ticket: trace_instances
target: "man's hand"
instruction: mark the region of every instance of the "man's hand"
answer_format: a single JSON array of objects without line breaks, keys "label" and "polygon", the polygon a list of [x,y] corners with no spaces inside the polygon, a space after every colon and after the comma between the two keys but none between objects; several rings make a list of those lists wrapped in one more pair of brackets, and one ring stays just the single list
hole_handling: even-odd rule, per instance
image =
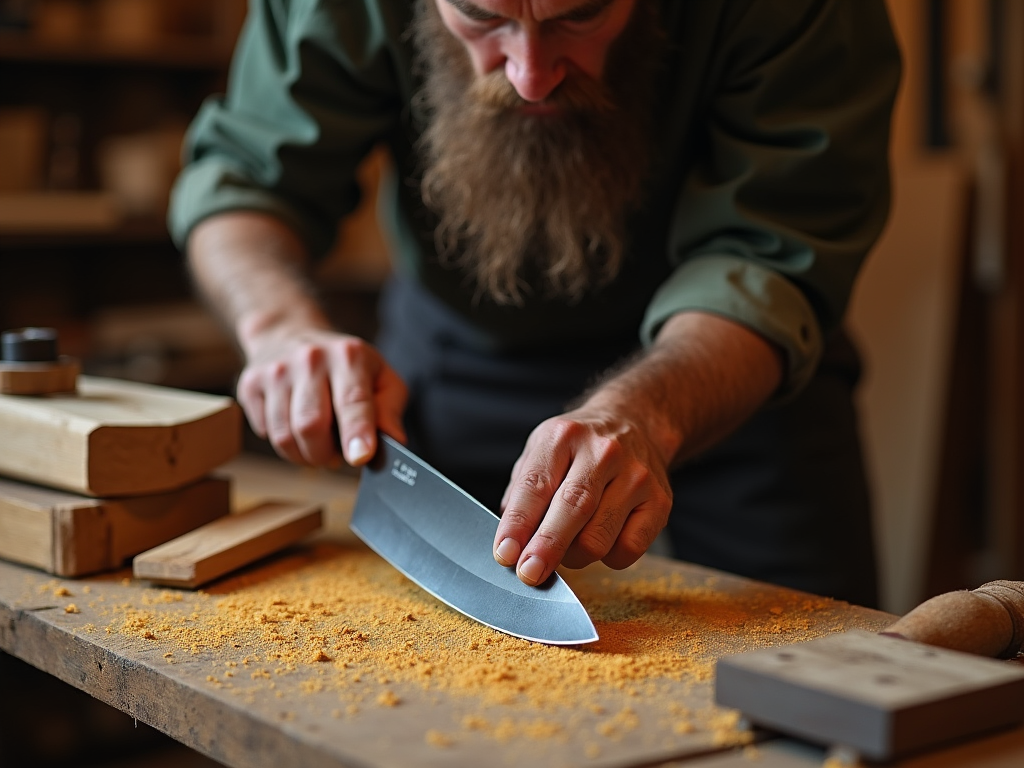
[{"label": "man's hand", "polygon": [[772,343],[734,321],[696,311],[677,314],[664,324],[652,348],[597,387],[578,408],[542,423],[534,430],[516,464],[502,503],[503,516],[494,541],[494,558],[505,566],[515,565],[520,579],[530,585],[542,584],[560,563],[575,569],[600,560],[617,570],[632,565],[647,549],[667,522],[671,506],[670,468],[721,439],[753,414],[778,389],[784,371],[782,354]]},{"label": "man's hand", "polygon": [[298,464],[333,465],[339,462],[339,445],[346,461],[354,466],[365,463],[375,454],[377,429],[404,443],[402,415],[407,399],[407,387],[374,347],[356,337],[323,330],[308,330],[294,334],[275,333],[261,343],[249,342],[250,358],[238,382],[238,398],[254,431],[260,436],[268,439],[281,456]]},{"label": "man's hand", "polygon": [[667,522],[672,498],[666,463],[640,428],[609,413],[583,408],[545,421],[532,432],[523,453],[516,463],[502,505],[503,513],[495,543],[495,558],[505,566],[516,565],[520,579],[531,586],[542,583],[559,563],[575,569],[599,560],[618,570],[631,565],[648,549]]},{"label": "man's hand", "polygon": [[327,466],[339,462],[339,445],[346,460],[353,465],[363,464],[375,454],[378,429],[404,443],[401,417],[407,398],[406,386],[375,348],[360,339],[333,331],[305,279],[306,253],[297,235],[281,220],[260,212],[240,211],[214,215],[198,224],[189,237],[188,256],[193,278],[206,299],[235,334],[247,362],[238,384],[238,398],[255,433],[268,438],[278,453],[296,463]]}]

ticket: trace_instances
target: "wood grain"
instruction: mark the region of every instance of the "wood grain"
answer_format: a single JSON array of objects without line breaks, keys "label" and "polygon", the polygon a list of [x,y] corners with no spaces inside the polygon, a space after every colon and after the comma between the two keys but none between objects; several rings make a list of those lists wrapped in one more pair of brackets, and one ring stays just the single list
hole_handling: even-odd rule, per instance
[{"label": "wood grain", "polygon": [[122,567],[126,560],[139,553],[228,514],[230,510],[230,481],[226,478],[206,478],[180,489],[153,495],[112,499],[97,499],[0,479],[0,557],[33,566],[60,576],[79,576]]},{"label": "wood grain", "polygon": [[321,506],[302,502],[270,501],[243,512],[214,521],[135,557],[133,561],[134,577],[161,584],[193,588],[206,583],[290,545],[321,527],[323,518]]},{"label": "wood grain", "polygon": [[237,454],[241,445],[241,411],[231,398],[103,378],[79,376],[77,393],[42,397],[0,395],[0,474],[94,497],[136,496],[179,488],[199,479]]}]

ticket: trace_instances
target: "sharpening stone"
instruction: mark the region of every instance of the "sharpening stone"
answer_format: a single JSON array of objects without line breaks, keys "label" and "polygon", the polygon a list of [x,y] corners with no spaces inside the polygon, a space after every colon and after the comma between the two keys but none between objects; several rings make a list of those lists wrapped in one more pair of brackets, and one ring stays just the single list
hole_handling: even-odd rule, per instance
[{"label": "sharpening stone", "polygon": [[871,760],[888,760],[954,740],[1024,721],[1024,668],[1012,662],[999,661],[857,630],[795,644],[747,652],[722,658],[717,661],[715,692],[717,704],[740,710],[752,723],[822,744],[849,746]]}]

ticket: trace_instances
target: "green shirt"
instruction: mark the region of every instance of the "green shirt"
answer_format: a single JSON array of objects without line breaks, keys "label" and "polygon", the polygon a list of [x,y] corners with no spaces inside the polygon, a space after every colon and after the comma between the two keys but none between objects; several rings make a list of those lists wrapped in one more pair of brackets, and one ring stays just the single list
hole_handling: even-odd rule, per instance
[{"label": "green shirt", "polygon": [[629,333],[649,344],[665,319],[683,310],[702,310],[734,319],[779,345],[787,354],[788,372],[781,396],[797,391],[811,378],[822,353],[823,335],[840,324],[858,268],[883,227],[889,207],[888,146],[890,112],[899,78],[899,54],[882,0],[660,0],[662,24],[671,42],[656,105],[655,171],[645,209],[631,220],[629,255],[617,280],[574,305],[534,296],[519,307],[476,301],[461,272],[438,265],[415,184],[414,128],[409,105],[418,85],[412,72],[413,49],[404,33],[413,14],[413,0],[253,0],[236,50],[226,94],[206,101],[186,139],[186,165],[175,186],[168,220],[175,242],[182,248],[192,227],[205,217],[237,208],[268,212],[293,225],[315,257],[330,250],[339,219],[358,204],[355,168],[373,146],[386,142],[395,160],[395,179],[385,189],[384,221],[397,247],[395,270],[420,283],[479,328],[480,347],[494,351],[594,343]]}]

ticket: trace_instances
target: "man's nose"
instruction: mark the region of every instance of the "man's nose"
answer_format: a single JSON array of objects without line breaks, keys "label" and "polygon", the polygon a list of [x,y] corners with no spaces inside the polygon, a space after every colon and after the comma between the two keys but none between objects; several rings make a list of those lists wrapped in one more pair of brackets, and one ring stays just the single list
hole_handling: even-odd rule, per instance
[{"label": "man's nose", "polygon": [[522,30],[510,36],[504,52],[506,57],[505,69],[506,77],[523,99],[529,102],[537,102],[545,100],[565,78],[566,68],[551,45],[540,39],[537,32]]}]

